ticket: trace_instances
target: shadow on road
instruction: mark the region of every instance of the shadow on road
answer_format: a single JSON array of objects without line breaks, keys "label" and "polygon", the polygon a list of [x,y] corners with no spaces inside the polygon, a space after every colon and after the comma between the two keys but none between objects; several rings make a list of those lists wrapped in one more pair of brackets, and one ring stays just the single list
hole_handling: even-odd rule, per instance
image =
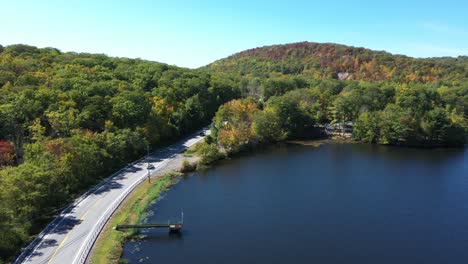
[{"label": "shadow on road", "polygon": [[40,246],[35,251],[31,253],[30,257],[42,256],[43,254],[41,251],[41,249],[49,248],[50,247],[54,247],[58,245],[58,244],[57,240],[53,239],[44,239],[43,241],[42,239]]},{"label": "shadow on road", "polygon": [[[69,232],[75,226],[82,222],[74,217],[70,216],[59,216],[54,220],[59,224],[46,233],[50,234],[48,235],[55,234],[65,234]],[[39,241],[39,245],[34,251],[30,253],[29,257],[35,257],[44,255],[45,249],[58,246],[58,241],[55,239],[43,239]],[[74,208],[70,207],[68,212]]]},{"label": "shadow on road", "polygon": [[[59,225],[53,223],[48,226],[47,230],[44,230],[46,235],[61,234],[66,234],[77,225],[81,223],[81,220],[69,215],[82,200],[86,199],[89,195],[93,194],[97,195],[105,193],[115,189],[122,189],[124,186],[117,181],[127,178],[125,177],[132,177],[130,173],[135,173],[146,169],[145,163],[158,163],[168,159],[172,159],[186,149],[187,140],[198,138],[197,134],[201,132],[195,132],[197,133],[186,137],[181,143],[177,143],[171,146],[167,147],[140,161],[136,164],[129,165],[113,177],[97,185],[89,190],[84,194],[72,205],[63,211],[61,215],[52,220]],[[54,247],[58,247],[58,242],[54,239],[47,239],[43,237],[39,237],[33,241],[23,253],[18,257],[16,261],[23,261],[25,257],[43,256],[47,249]],[[183,240],[180,234],[166,235],[158,236],[157,234],[149,235],[148,239],[161,240]],[[80,233],[80,235],[67,243],[65,245],[62,250],[79,241],[85,235]],[[185,231],[185,235],[189,234],[189,232]],[[47,259],[43,261],[49,261]],[[35,249],[34,247],[38,245]]]},{"label": "shadow on road", "polygon": [[93,194],[95,195],[99,195],[110,191],[115,189],[119,189],[123,188],[123,186],[122,184],[117,182],[118,179],[119,181],[119,178],[115,178],[103,185],[95,191],[94,192]]},{"label": "shadow on road", "polygon": [[73,216],[59,216],[58,219],[59,222],[60,220],[60,225],[56,226],[53,230],[54,231],[49,232],[49,234],[65,234],[69,232],[75,226],[81,223],[81,220]]}]

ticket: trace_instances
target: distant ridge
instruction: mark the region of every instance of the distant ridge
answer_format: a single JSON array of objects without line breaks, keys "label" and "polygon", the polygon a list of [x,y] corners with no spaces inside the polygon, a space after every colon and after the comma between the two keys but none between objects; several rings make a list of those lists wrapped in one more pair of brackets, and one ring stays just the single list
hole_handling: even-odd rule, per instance
[{"label": "distant ridge", "polygon": [[299,42],[288,44],[267,46],[246,50],[214,62],[206,67],[216,71],[261,77],[269,77],[278,75],[302,75],[306,77],[322,79],[339,79],[375,81],[388,80],[400,82],[431,82],[443,80],[458,80],[468,78],[468,56],[431,58],[414,58],[402,55],[394,55],[385,51],[376,51],[360,47],[355,47],[329,43]]}]

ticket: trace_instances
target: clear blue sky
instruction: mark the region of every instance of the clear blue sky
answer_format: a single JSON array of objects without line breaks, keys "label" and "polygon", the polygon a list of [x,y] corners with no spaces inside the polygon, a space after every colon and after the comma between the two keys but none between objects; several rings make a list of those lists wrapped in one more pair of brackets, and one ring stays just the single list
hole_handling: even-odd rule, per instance
[{"label": "clear blue sky", "polygon": [[319,1],[293,0],[235,0],[231,1],[213,0],[153,0],[113,0],[60,0],[0,0],[0,44],[5,45],[21,43],[42,47],[56,47],[63,51],[102,53],[113,56],[148,59],[186,67],[199,67],[242,50],[267,45],[302,41],[331,42],[359,46],[417,57],[468,55],[468,0],[418,1],[405,0],[381,1],[376,0],[354,1],[325,0]]}]

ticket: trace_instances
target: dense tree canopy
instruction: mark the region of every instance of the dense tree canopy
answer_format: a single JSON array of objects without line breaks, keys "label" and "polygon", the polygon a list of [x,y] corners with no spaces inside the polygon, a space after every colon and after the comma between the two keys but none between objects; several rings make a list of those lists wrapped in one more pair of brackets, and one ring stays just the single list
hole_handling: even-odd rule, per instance
[{"label": "dense tree canopy", "polygon": [[[234,72],[240,75],[249,77],[276,78],[286,75],[295,75],[303,78],[351,80],[406,82],[431,82],[444,80],[459,82],[468,78],[468,58],[463,56],[456,58],[439,58],[417,59],[400,55],[395,55],[385,52],[328,43],[324,44],[309,42],[301,42],[290,44],[269,46],[247,50],[217,61],[209,65],[211,69],[222,72]],[[287,89],[288,85],[284,85],[282,89]]]},{"label": "dense tree canopy", "polygon": [[153,148],[167,144],[183,135],[207,125],[220,105],[240,95],[239,81],[226,74],[209,73],[204,70],[191,70],[137,59],[111,58],[101,54],[64,53],[52,48],[41,49],[25,45],[14,45],[0,48],[0,254],[3,261],[17,254],[20,247],[56,213],[56,209],[61,207],[102,178],[145,153],[147,146]]},{"label": "dense tree canopy", "polygon": [[[221,107],[213,121],[213,141],[229,154],[257,144],[281,141],[285,139],[315,138],[323,135],[323,126],[328,123],[345,123],[352,122],[354,126],[353,135],[354,139],[366,142],[395,145],[416,146],[462,146],[466,144],[468,128],[466,101],[468,86],[464,84],[451,87],[450,92],[466,99],[460,101],[447,95],[448,87],[429,84],[404,84],[377,82],[326,81],[315,82],[309,88],[293,90],[279,96],[272,96],[265,102],[258,102],[254,98],[232,101]],[[249,118],[243,118],[248,108]]]},{"label": "dense tree canopy", "polygon": [[460,146],[466,144],[468,128],[468,57],[416,59],[404,56],[333,44],[319,44],[306,42],[260,48],[244,51],[200,69],[192,70],[138,59],[112,58],[101,54],[65,53],[53,48],[40,48],[24,45],[0,46],[0,262],[10,260],[58,211],[75,197],[104,177],[145,153],[146,147],[156,148],[212,122],[213,134],[199,150],[209,162],[221,158],[219,148],[229,154],[256,145],[292,139],[317,137],[322,135],[324,125],[328,123],[354,123],[353,136],[355,140],[383,144],[419,146]]},{"label": "dense tree canopy", "polygon": [[[420,146],[458,146],[466,144],[468,128],[468,57],[418,59],[377,51],[334,44],[324,44],[303,42],[291,44],[270,46],[244,51],[206,66],[214,72],[237,74],[241,80],[240,84],[243,96],[253,97],[257,101],[259,110],[252,122],[256,139],[248,142],[276,141],[287,138],[291,139],[317,135],[317,129],[328,123],[342,124],[352,122],[354,126],[353,137],[360,141],[384,144]],[[221,126],[216,118],[213,124]],[[224,138],[217,139],[221,145]],[[236,125],[230,124],[230,129]]]}]

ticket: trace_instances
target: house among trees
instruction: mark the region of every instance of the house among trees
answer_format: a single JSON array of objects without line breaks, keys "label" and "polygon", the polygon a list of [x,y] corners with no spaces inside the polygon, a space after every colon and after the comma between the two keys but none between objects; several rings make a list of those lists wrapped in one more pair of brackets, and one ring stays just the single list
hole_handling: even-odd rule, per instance
[{"label": "house among trees", "polygon": [[349,121],[348,122],[340,123],[329,123],[325,124],[325,133],[330,136],[343,136],[349,139],[352,135],[353,129],[353,123]]}]

